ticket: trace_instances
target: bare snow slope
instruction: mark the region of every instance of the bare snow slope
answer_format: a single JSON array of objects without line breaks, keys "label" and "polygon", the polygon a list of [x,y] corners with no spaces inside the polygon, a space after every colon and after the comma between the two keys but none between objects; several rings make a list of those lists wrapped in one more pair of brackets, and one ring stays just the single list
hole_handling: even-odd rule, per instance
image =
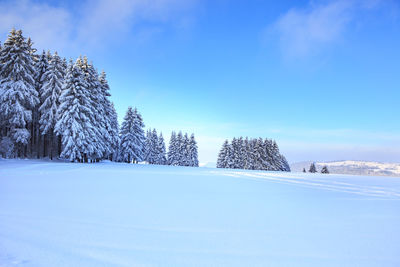
[{"label": "bare snow slope", "polygon": [[0,160],[0,266],[400,266],[400,179],[391,177],[371,177],[231,170],[119,164],[115,163],[84,164],[54,163],[24,160]]},{"label": "bare snow slope", "polygon": [[[331,173],[342,174],[364,175],[381,176],[391,176],[400,177],[400,163],[385,163],[365,161],[343,160],[345,161],[319,162],[316,163],[317,170],[320,171],[325,164]],[[294,163],[290,165],[292,171],[302,171],[304,167],[308,172],[309,166],[313,162],[310,161],[306,162],[302,162]]]}]

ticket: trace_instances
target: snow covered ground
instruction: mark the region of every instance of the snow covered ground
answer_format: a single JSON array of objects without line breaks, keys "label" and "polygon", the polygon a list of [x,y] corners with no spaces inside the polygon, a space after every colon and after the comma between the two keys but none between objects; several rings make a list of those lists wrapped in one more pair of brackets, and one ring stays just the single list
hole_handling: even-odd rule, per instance
[{"label": "snow covered ground", "polygon": [[[386,163],[365,161],[343,160],[344,161],[321,162],[315,162],[318,171],[320,171],[323,166],[327,166],[330,172],[330,173],[341,174],[361,175],[384,176],[389,176],[400,177],[400,163]],[[301,172],[305,168],[308,172],[311,162],[312,164],[311,160],[306,162],[300,162],[294,163],[290,165],[292,171],[296,171]]]},{"label": "snow covered ground", "polygon": [[0,266],[277,266],[400,266],[400,178],[390,177],[374,177],[226,170],[221,169],[139,165],[131,165],[120,163],[78,164],[48,162],[28,160],[0,160]]}]

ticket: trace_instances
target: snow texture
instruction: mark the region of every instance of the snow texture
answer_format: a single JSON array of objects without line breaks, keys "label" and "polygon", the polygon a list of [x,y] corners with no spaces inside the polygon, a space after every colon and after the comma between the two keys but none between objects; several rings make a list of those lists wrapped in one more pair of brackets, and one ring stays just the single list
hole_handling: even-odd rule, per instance
[{"label": "snow texture", "polygon": [[[321,162],[316,162],[317,171],[319,171],[324,167],[322,166],[327,166],[330,173],[341,174],[363,175],[382,176],[391,176],[400,177],[400,163],[387,163],[364,161],[345,160],[343,161]],[[311,163],[312,162],[298,162],[290,165],[293,171],[300,171],[304,168],[308,169]]]},{"label": "snow texture", "polygon": [[84,164],[27,160],[0,160],[0,266],[400,266],[400,227],[400,179],[392,177],[369,177],[321,174],[274,172],[226,169],[216,169],[150,165],[137,165],[107,162],[95,164]]}]

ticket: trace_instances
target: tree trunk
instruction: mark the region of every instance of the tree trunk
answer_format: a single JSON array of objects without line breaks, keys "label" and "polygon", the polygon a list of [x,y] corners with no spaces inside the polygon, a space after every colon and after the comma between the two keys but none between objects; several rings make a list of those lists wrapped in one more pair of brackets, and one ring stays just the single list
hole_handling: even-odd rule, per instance
[{"label": "tree trunk", "polygon": [[50,137],[49,146],[50,154],[49,152],[50,156],[50,159],[53,160],[53,146],[54,142],[53,133],[51,130]]}]

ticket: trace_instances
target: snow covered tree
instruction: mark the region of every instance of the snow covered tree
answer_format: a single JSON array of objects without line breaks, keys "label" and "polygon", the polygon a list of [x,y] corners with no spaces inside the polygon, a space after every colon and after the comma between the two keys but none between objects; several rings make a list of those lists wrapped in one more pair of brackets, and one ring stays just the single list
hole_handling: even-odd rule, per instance
[{"label": "snow covered tree", "polygon": [[40,95],[43,85],[44,81],[43,76],[47,70],[49,66],[48,58],[44,49],[42,53],[35,62],[35,73],[34,77],[35,83],[35,88],[38,94],[40,102],[39,105],[35,106],[33,110],[33,118],[32,123],[33,127],[32,132],[33,137],[32,141],[35,146],[36,153],[38,158],[42,156],[44,157],[47,156],[47,144],[45,135],[41,135],[40,126],[40,115],[39,108],[42,103],[42,98]]},{"label": "snow covered tree", "polygon": [[189,146],[189,156],[190,162],[189,166],[196,167],[200,166],[199,165],[198,156],[198,149],[197,142],[196,142],[194,134],[192,133],[190,137]]},{"label": "snow covered tree", "polygon": [[157,149],[158,151],[157,164],[162,165],[163,165],[167,164],[166,153],[166,147],[162,133],[161,132],[158,138]]},{"label": "snow covered tree", "polygon": [[144,124],[141,115],[138,113],[136,108],[133,110],[129,107],[121,127],[120,136],[120,148],[121,158],[124,162],[131,163],[136,163],[143,160],[144,156],[144,148],[145,142],[144,129]]},{"label": "snow covered tree", "polygon": [[179,166],[183,166],[184,158],[183,158],[185,146],[184,148],[184,139],[183,135],[181,131],[179,131],[176,138],[176,153],[177,165]]},{"label": "snow covered tree", "polygon": [[62,136],[63,151],[60,156],[68,159],[71,161],[87,162],[88,156],[89,154],[93,153],[93,147],[91,144],[95,141],[91,138],[93,135],[93,125],[91,124],[90,117],[91,110],[90,109],[90,99],[88,95],[88,86],[85,79],[84,74],[79,66],[70,62],[62,89],[62,91],[59,99],[60,103],[57,112],[57,117],[58,119],[55,125],[55,133]]},{"label": "snow covered tree", "polygon": [[189,138],[187,133],[186,132],[183,136],[181,150],[182,155],[181,159],[181,163],[180,166],[190,166],[191,162],[191,160],[189,152]]},{"label": "snow covered tree", "polygon": [[148,129],[146,132],[146,136],[145,143],[144,147],[145,147],[144,151],[144,155],[143,159],[148,163],[149,163],[151,150],[151,146],[152,146],[151,142],[152,134],[151,129]]},{"label": "snow covered tree", "polygon": [[329,174],[329,171],[326,165],[322,167],[324,168],[321,169],[321,173],[325,174]]},{"label": "snow covered tree", "polygon": [[317,171],[315,164],[316,163],[312,163],[310,166],[309,171],[311,173],[316,173]]},{"label": "snow covered tree", "polygon": [[40,90],[41,106],[39,107],[40,115],[40,130],[42,135],[48,135],[49,145],[48,144],[49,152],[48,154],[51,160],[55,154],[54,151],[55,142],[54,129],[57,119],[57,112],[59,104],[59,100],[61,93],[62,88],[63,76],[62,63],[60,58],[56,51],[46,71],[42,76],[43,84]]},{"label": "snow covered tree", "polygon": [[178,150],[177,136],[175,131],[174,130],[171,134],[171,138],[170,139],[168,153],[167,152],[168,158],[168,164],[171,165],[175,166],[179,165]]},{"label": "snow covered tree", "polygon": [[116,144],[118,144],[118,126],[117,115],[114,107],[112,103],[109,99],[110,95],[110,89],[108,83],[106,79],[106,74],[103,70],[99,77],[100,96],[98,101],[100,102],[101,106],[99,109],[103,116],[101,125],[100,126],[104,128],[103,132],[104,136],[105,145],[105,156],[110,159],[115,152],[117,148]]},{"label": "snow covered tree", "polygon": [[145,146],[145,152],[146,154],[144,158],[149,164],[158,164],[159,151],[158,150],[158,137],[156,129],[151,130],[150,128],[147,132]]},{"label": "snow covered tree", "polygon": [[14,153],[14,144],[10,137],[5,136],[0,139],[0,153],[3,158],[12,158],[15,156]]},{"label": "snow covered tree", "polygon": [[91,131],[87,133],[90,134],[90,139],[93,140],[90,151],[88,155],[91,160],[97,160],[107,155],[112,151],[107,151],[107,140],[105,139],[109,137],[106,127],[106,119],[104,107],[104,101],[105,96],[103,96],[100,82],[97,71],[94,68],[92,64],[89,64],[87,57],[79,57],[76,63],[77,67],[79,67],[84,75],[85,80],[87,85],[88,107],[89,110],[88,117],[92,127]]},{"label": "snow covered tree", "polygon": [[290,166],[285,157],[281,154],[280,153],[281,163],[281,167],[280,171],[284,171],[289,172],[291,171]]},{"label": "snow covered tree", "polygon": [[26,145],[29,143],[31,135],[28,129],[32,121],[32,110],[39,102],[38,94],[34,86],[34,64],[31,53],[31,48],[23,36],[22,31],[13,29],[10,33],[1,50],[0,57],[0,77],[2,77],[0,87],[0,111],[7,124],[6,129],[6,135],[11,137],[13,141],[17,144],[18,156],[26,155]]},{"label": "snow covered tree", "polygon": [[268,139],[263,140],[262,138],[252,139],[245,138],[239,137],[241,138],[235,138],[234,137],[230,145],[228,140],[225,141],[218,155],[217,168],[233,168],[244,169],[261,170],[284,171],[291,171],[288,163],[283,155],[279,153],[279,149],[275,141]]},{"label": "snow covered tree", "polygon": [[227,140],[225,140],[219,153],[217,161],[217,168],[227,168],[228,165],[227,160],[228,153],[229,147],[229,141]]}]

